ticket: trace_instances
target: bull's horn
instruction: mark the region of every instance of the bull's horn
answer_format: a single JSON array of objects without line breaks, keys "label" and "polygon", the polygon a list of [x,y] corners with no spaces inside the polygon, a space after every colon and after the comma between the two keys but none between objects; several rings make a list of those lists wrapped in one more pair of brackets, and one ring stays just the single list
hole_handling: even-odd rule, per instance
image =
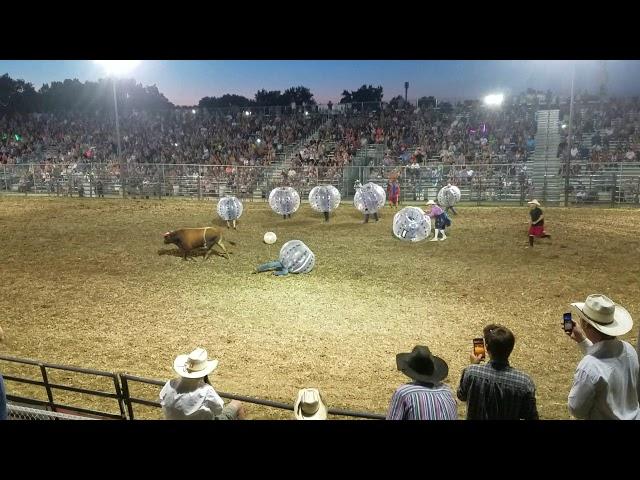
[{"label": "bull's horn", "polygon": [[169,231],[164,233],[163,232],[163,236],[166,236],[164,237],[168,236],[171,232]]}]

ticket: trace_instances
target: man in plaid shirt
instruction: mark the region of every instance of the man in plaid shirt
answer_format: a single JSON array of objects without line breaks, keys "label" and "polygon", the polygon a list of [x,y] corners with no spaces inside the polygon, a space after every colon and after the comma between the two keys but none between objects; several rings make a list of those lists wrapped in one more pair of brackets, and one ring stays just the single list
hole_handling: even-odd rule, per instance
[{"label": "man in plaid shirt", "polygon": [[490,360],[487,364],[480,364],[483,357],[471,353],[471,360],[472,364],[463,370],[457,395],[461,401],[467,402],[467,420],[538,420],[535,395],[535,384],[527,374],[510,367],[508,360],[515,343],[515,338],[513,334],[508,328],[493,324],[485,327],[483,333],[485,344]]}]

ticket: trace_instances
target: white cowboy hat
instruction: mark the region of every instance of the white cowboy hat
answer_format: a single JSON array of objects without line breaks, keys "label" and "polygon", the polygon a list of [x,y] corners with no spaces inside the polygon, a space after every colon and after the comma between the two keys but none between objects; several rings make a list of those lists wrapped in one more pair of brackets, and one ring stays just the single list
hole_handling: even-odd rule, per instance
[{"label": "white cowboy hat", "polygon": [[327,408],[322,399],[318,390],[314,388],[306,388],[299,390],[297,398],[294,404],[294,414],[296,419],[301,420],[327,420]]},{"label": "white cowboy hat", "polygon": [[202,348],[197,348],[188,355],[178,355],[174,361],[174,369],[181,377],[188,378],[201,378],[209,374],[217,368],[218,360],[209,360],[208,355],[206,350]]},{"label": "white cowboy hat", "polygon": [[541,206],[539,202],[535,199],[526,203],[531,204],[533,204],[539,207]]},{"label": "white cowboy hat", "polygon": [[594,294],[588,296],[585,302],[578,302],[570,304],[577,309],[579,316],[596,329],[605,334],[611,336],[620,336],[630,331],[633,326],[632,318],[629,312],[621,306],[616,304],[610,299],[604,295],[600,294]]}]

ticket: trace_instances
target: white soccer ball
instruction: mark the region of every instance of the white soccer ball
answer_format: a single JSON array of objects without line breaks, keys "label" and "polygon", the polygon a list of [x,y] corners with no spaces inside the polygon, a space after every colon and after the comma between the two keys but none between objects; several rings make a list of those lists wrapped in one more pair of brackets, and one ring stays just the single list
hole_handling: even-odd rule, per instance
[{"label": "white soccer ball", "polygon": [[276,234],[273,232],[266,232],[263,239],[265,244],[273,244],[276,242],[277,238]]}]

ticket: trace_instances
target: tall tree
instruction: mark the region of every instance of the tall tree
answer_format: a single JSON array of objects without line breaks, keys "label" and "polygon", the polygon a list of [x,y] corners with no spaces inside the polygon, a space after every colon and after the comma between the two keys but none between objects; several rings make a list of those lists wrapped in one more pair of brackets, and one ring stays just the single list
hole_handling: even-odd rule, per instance
[{"label": "tall tree", "polygon": [[255,97],[255,102],[256,106],[264,107],[271,106],[282,106],[286,105],[285,99],[279,90],[273,91],[267,91],[263,89],[256,92]]},{"label": "tall tree", "polygon": [[371,85],[362,85],[358,90],[350,92],[346,90],[343,91],[341,100],[340,101],[341,104],[350,103],[358,103],[381,102],[383,97],[383,86],[374,87]]},{"label": "tall tree", "polygon": [[435,97],[431,96],[422,96],[418,101],[418,106],[424,108],[435,108],[437,104]]},{"label": "tall tree", "polygon": [[198,104],[200,108],[218,108],[241,107],[249,107],[255,104],[253,101],[243,96],[234,94],[225,94],[219,98],[213,97],[205,97],[200,100]]},{"label": "tall tree", "polygon": [[294,103],[298,106],[305,105],[315,105],[316,103],[311,92],[309,88],[302,86],[298,86],[296,87],[292,87],[284,91],[283,96],[285,100],[285,104],[290,104]]}]

